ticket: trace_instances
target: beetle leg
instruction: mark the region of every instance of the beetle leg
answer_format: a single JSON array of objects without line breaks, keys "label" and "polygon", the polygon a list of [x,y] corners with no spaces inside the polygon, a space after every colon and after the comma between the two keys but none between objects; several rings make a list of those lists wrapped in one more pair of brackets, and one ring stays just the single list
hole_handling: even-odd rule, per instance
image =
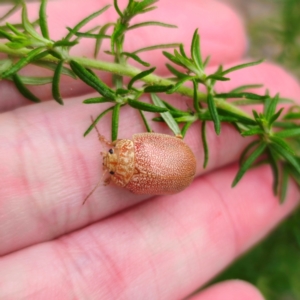
[{"label": "beetle leg", "polygon": [[104,186],[109,185],[111,180],[111,177],[107,177],[104,181]]}]

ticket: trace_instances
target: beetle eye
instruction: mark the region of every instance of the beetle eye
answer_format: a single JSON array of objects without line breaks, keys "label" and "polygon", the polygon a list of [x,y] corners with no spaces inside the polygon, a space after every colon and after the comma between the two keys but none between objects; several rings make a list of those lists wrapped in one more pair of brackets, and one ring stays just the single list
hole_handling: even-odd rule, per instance
[{"label": "beetle eye", "polygon": [[108,172],[112,175],[114,175],[114,171],[112,171]]},{"label": "beetle eye", "polygon": [[107,151],[111,154],[113,154],[113,149],[110,149]]}]

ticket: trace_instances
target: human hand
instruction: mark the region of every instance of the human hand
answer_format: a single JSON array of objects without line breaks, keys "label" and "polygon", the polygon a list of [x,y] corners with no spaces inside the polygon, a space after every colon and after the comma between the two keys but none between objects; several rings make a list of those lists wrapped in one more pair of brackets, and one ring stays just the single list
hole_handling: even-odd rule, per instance
[{"label": "human hand", "polygon": [[[240,137],[231,126],[222,125],[221,135],[217,138],[212,126],[208,126],[208,139],[210,151],[209,172],[202,170],[203,155],[198,125],[192,126],[185,139],[197,157],[197,177],[189,188],[176,195],[151,197],[134,195],[116,186],[99,187],[83,207],[82,202],[101,176],[102,161],[99,153],[102,149],[95,133],[83,139],[82,134],[90,122],[89,115],[99,114],[98,107],[80,104],[90,90],[84,83],[62,77],[62,92],[65,97],[64,108],[52,101],[50,88],[36,87],[33,91],[47,102],[24,106],[25,102],[8,81],[0,81],[2,111],[8,110],[0,116],[1,137],[2,145],[0,151],[1,202],[0,219],[0,299],[182,299],[207,282],[236,258],[260,239],[295,207],[299,194],[293,182],[290,183],[286,202],[281,206],[271,190],[272,176],[267,166],[250,170],[235,188],[231,190],[231,183],[237,171],[236,161],[248,141]],[[136,49],[146,44],[183,41],[188,48],[194,29],[199,26],[204,56],[211,55],[211,68],[215,69],[218,64],[236,64],[242,60],[246,45],[245,33],[237,15],[220,3],[212,1],[199,2],[190,0],[188,5],[174,4],[170,12],[170,1],[160,1],[158,10],[152,12],[154,18],[179,25],[179,30],[143,28],[127,44],[128,49]],[[284,96],[299,100],[300,89],[296,81],[279,67],[267,63],[232,73],[232,80],[218,86],[218,91],[227,91],[242,84],[263,83],[274,94],[279,92]],[[51,33],[54,39],[63,35],[62,28],[74,24],[85,16],[99,8],[99,1],[93,0],[78,1],[64,0],[64,7],[68,7],[68,19],[60,1],[48,3],[48,12]],[[254,287],[239,281],[230,281],[210,287],[197,295],[194,299],[263,299]],[[129,137],[144,130],[136,112],[125,108],[122,110],[119,137]],[[166,74],[165,60],[159,52],[148,53],[147,60],[154,65],[162,65],[157,70],[162,75]],[[77,49],[76,55],[91,56],[94,48],[90,40],[85,40]],[[110,133],[109,117],[102,119],[99,126],[100,132],[108,137]],[[186,103],[183,97],[172,95],[174,106],[185,107]],[[169,132],[164,125],[156,125],[156,132]],[[30,4],[33,13],[37,4]],[[31,75],[38,70],[27,69]]]}]

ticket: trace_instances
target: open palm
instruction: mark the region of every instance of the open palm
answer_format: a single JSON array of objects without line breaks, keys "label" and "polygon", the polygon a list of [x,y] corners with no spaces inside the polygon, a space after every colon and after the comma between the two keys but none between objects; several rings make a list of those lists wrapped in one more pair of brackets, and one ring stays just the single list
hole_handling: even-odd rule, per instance
[{"label": "open palm", "polygon": [[[208,140],[210,151],[210,158],[207,170],[202,169],[203,157],[199,125],[192,127],[185,139],[195,153],[198,165],[196,178],[190,187],[176,195],[151,197],[134,195],[126,190],[113,186],[100,186],[83,207],[82,202],[101,176],[102,162],[99,153],[102,149],[95,132],[83,139],[82,134],[89,125],[91,115],[98,115],[104,106],[81,104],[88,94],[93,92],[84,83],[67,78],[62,78],[61,88],[65,103],[62,107],[52,100],[50,87],[34,87],[34,93],[44,99],[43,103],[29,105],[7,81],[0,81],[1,108],[0,123],[0,176],[1,180],[0,199],[0,299],[183,299],[209,280],[260,239],[296,206],[299,193],[291,181],[285,205],[280,205],[271,190],[272,176],[270,169],[264,166],[249,171],[235,189],[231,189],[231,183],[237,171],[236,161],[249,140],[241,138],[231,126],[223,125],[221,135],[217,138],[212,126],[208,126]],[[150,13],[154,19],[178,25],[179,29],[140,29],[129,37],[126,47],[131,50],[156,43],[183,42],[189,47],[194,29],[199,28],[204,56],[211,55],[210,68],[215,69],[218,64],[230,65],[241,62],[246,49],[246,37],[239,17],[230,9],[219,2],[190,0],[183,5],[172,1],[163,0],[158,3],[159,9]],[[233,73],[231,81],[218,85],[218,91],[227,91],[239,85],[263,83],[274,94],[279,92],[284,96],[299,100],[300,88],[296,81],[282,69],[271,64],[264,64]],[[66,0],[49,2],[48,13],[52,38],[62,37],[65,26],[71,26],[90,13],[105,5],[96,0]],[[260,293],[249,284],[237,281],[230,281],[213,286],[196,295],[194,299],[262,299]],[[121,113],[120,138],[129,138],[135,133],[145,131],[135,111],[124,108]],[[165,59],[158,51],[149,54],[145,59],[158,67],[157,72],[166,76]],[[94,46],[90,40],[84,40],[73,55],[92,56]],[[100,121],[99,129],[106,137],[110,136],[110,116]],[[184,107],[190,103],[184,98],[172,94],[171,100],[174,105]],[[170,133],[164,125],[156,125],[155,130],[159,132]],[[28,68],[26,73],[42,75],[40,70]],[[30,13],[35,14],[37,4],[32,2]],[[108,81],[109,75],[104,73],[102,79]],[[64,11],[63,7],[68,7],[68,17]]]}]

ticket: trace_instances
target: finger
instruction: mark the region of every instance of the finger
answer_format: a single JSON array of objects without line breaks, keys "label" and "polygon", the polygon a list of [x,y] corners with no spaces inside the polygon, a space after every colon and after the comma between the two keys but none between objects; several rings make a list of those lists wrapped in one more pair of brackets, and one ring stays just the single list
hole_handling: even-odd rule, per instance
[{"label": "finger", "polygon": [[[113,186],[100,186],[83,207],[82,202],[102,176],[102,163],[99,152],[104,150],[100,144],[95,134],[83,139],[82,134],[90,124],[89,115],[95,115],[95,106],[81,106],[81,99],[72,99],[62,108],[50,102],[38,105],[36,109],[31,106],[22,108],[11,113],[3,114],[0,118],[0,127],[8,129],[1,132],[1,140],[5,141],[0,149],[0,156],[3,163],[0,168],[3,188],[1,188],[0,237],[2,241],[0,248],[1,255],[36,243],[52,239],[87,225],[135,204],[150,196],[134,196],[126,190]],[[249,141],[240,137],[232,127],[223,125],[221,136],[216,136],[213,130],[213,126],[208,126],[208,141],[210,153],[210,157],[207,171],[223,166],[236,160]],[[131,137],[134,133],[146,131],[141,123],[137,112],[126,108],[121,111],[121,119],[119,137],[124,138]],[[203,154],[199,124],[195,124],[188,133],[185,139],[186,143],[191,147],[197,158],[197,175],[202,174]],[[278,77],[282,77],[282,82],[292,81],[287,86],[294,91],[295,95],[299,94],[299,87],[294,79],[283,72],[278,72]],[[108,138],[110,134],[110,115],[100,121],[99,130]],[[265,78],[269,68],[261,65],[256,73]],[[157,125],[154,131],[169,133],[165,126]],[[182,102],[182,98],[173,97],[176,102]],[[280,86],[284,96],[285,86]],[[237,87],[233,81],[232,86],[227,88]],[[270,91],[277,87],[269,86]],[[244,85],[249,79],[245,77]]]},{"label": "finger", "polygon": [[[75,295],[79,298],[87,298],[92,294],[95,299],[114,299],[118,297],[126,299],[142,298],[157,299],[183,299],[208,281],[223,269],[238,256],[267,234],[269,230],[296,206],[300,194],[294,182],[290,183],[286,202],[281,205],[270,189],[272,178],[270,169],[266,166],[249,171],[236,188],[230,189],[231,179],[237,171],[237,166],[231,166],[197,179],[190,188],[180,194],[153,199],[124,212],[56,240],[31,247],[4,257],[0,261],[0,276],[1,280],[0,299],[4,296],[16,299],[31,295],[39,299],[50,299],[54,292],[56,299],[66,299]],[[10,285],[13,277],[15,284]]]},{"label": "finger", "polygon": [[209,287],[192,297],[187,299],[192,300],[225,300],[223,299],[238,300],[242,299],[245,300],[264,300],[264,298],[257,288],[247,282],[239,280],[231,280],[222,282]]},{"label": "finger", "polygon": [[[129,31],[125,43],[124,49],[129,52],[152,45],[180,42],[184,44],[188,53],[194,29],[199,28],[201,36],[201,45],[204,57],[211,55],[211,65],[238,60],[243,55],[246,43],[243,26],[238,15],[226,6],[220,2],[210,1],[201,2],[192,0],[184,5],[168,1],[159,1],[158,9],[148,14],[147,20],[157,20],[178,25],[179,29],[173,29],[161,27],[143,27],[136,30]],[[73,0],[65,0],[64,4],[68,9],[68,22],[66,22],[65,12],[61,8],[61,1],[49,1],[47,10],[50,32],[53,39],[59,39],[67,34],[66,26],[72,27],[80,20],[103,6],[97,0],[77,1],[75,5]],[[24,99],[9,81],[0,81],[1,98],[0,111],[6,111],[23,104],[28,104],[29,100]],[[63,98],[89,93],[92,89],[82,82],[62,75],[60,87]],[[141,53],[141,57],[157,68],[156,73],[162,75],[169,74],[164,65],[166,61],[160,50]],[[72,55],[88,57],[93,57],[95,43],[90,39],[82,39],[79,45],[72,50]],[[40,99],[52,99],[51,84],[40,86],[33,86],[29,89]],[[116,16],[112,7],[88,26],[91,28],[104,22],[115,20]],[[52,76],[52,72],[39,68],[30,66],[22,71],[22,75],[39,76]],[[31,11],[31,20],[36,18],[39,3],[30,3]],[[110,76],[106,73],[100,73],[102,80],[110,83]],[[133,24],[144,21],[145,15],[133,19]],[[98,59],[105,60],[111,60],[111,56],[101,55]],[[102,49],[109,50],[110,45],[107,40]],[[128,61],[134,65],[133,61]]]}]

